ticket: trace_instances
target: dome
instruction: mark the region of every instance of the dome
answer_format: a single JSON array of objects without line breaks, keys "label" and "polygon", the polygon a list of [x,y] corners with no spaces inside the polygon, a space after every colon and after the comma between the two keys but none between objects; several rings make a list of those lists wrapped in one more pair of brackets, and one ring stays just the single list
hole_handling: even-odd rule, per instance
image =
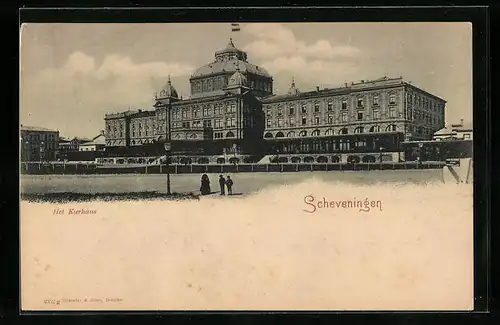
[{"label": "dome", "polygon": [[271,78],[271,76],[266,70],[261,67],[256,66],[252,64],[241,60],[235,59],[230,59],[226,61],[215,62],[205,65],[197,69],[193,74],[191,78],[206,76],[214,74],[225,73],[232,73],[236,72],[236,66],[239,65],[240,71],[244,73],[248,73],[268,78]]},{"label": "dome", "polygon": [[235,73],[237,65],[243,74],[252,74],[268,78],[272,76],[263,68],[247,62],[247,54],[243,51],[237,49],[231,39],[225,49],[216,52],[214,62],[204,65],[199,68],[192,74],[191,78],[195,78],[209,75],[225,73]]},{"label": "dome", "polygon": [[178,94],[176,90],[172,85],[171,83],[170,76],[168,77],[168,81],[167,83],[160,92],[158,97],[162,98],[165,97],[169,97],[178,98]]}]

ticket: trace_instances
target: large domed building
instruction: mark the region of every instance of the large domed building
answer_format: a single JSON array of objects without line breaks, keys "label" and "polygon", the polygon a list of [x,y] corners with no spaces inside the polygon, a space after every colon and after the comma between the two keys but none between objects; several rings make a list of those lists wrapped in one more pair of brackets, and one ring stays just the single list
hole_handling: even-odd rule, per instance
[{"label": "large domed building", "polygon": [[189,98],[181,99],[169,78],[166,84],[156,96],[154,110],[148,111],[131,111],[115,114],[106,114],[107,150],[116,155],[133,154],[141,156],[155,156],[161,153],[165,141],[171,142],[173,151],[181,155],[196,152],[219,161],[224,160],[230,155],[234,159],[242,160],[250,157],[259,145],[259,139],[262,139],[264,124],[260,98],[271,96],[273,89],[273,78],[265,69],[249,62],[247,53],[237,48],[231,38],[226,47],[216,53],[213,61],[198,68],[190,77],[191,93]]},{"label": "large domed building", "polygon": [[273,94],[273,77],[263,68],[248,61],[247,53],[237,48],[231,38],[225,48],[215,52],[213,61],[197,68],[189,78],[191,88],[189,98],[182,99],[169,78],[156,97],[153,109],[144,111],[132,110],[106,115],[106,151],[109,156],[133,156],[152,161],[166,152],[163,145],[166,141],[171,144],[172,156],[188,163],[224,163],[272,160],[295,163],[400,160],[400,142],[431,139],[434,132],[442,128],[444,124],[444,110],[446,101],[399,78],[387,78],[347,83],[341,87],[300,91],[293,78],[287,92],[280,95]]}]

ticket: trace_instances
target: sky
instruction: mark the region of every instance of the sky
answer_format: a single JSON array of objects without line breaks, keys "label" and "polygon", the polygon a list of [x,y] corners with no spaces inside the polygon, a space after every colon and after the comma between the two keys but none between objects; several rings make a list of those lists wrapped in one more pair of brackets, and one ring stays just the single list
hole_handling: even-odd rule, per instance
[{"label": "sky", "polygon": [[56,129],[65,137],[94,137],[104,128],[104,114],[130,109],[152,109],[154,94],[162,88],[170,74],[173,85],[184,98],[189,96],[189,76],[199,67],[214,60],[215,51],[225,48],[231,36],[236,46],[248,53],[248,61],[264,68],[273,75],[275,94],[287,92],[293,77],[300,91],[342,86],[346,82],[401,76],[412,84],[446,100],[446,123],[472,122],[472,26],[468,23],[243,23],[240,32],[231,33],[230,23],[96,24],[23,24],[21,29],[20,66],[20,124]]}]

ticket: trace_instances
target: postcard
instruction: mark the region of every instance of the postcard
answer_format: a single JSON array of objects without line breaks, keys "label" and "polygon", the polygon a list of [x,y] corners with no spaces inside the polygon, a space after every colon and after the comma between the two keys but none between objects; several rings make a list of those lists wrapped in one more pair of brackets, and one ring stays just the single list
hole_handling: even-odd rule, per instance
[{"label": "postcard", "polygon": [[29,23],[21,25],[20,64],[20,225],[21,307],[23,311],[175,310],[250,311],[323,311],[474,310],[472,110],[472,25],[468,23],[265,23],[231,22],[227,23]]}]

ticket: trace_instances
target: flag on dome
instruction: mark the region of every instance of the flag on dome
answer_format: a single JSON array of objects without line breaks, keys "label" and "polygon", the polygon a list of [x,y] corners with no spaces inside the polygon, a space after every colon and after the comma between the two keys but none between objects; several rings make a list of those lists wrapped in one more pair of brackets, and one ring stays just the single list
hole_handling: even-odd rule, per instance
[{"label": "flag on dome", "polygon": [[231,31],[234,32],[240,31],[240,27],[239,23],[231,23]]}]

